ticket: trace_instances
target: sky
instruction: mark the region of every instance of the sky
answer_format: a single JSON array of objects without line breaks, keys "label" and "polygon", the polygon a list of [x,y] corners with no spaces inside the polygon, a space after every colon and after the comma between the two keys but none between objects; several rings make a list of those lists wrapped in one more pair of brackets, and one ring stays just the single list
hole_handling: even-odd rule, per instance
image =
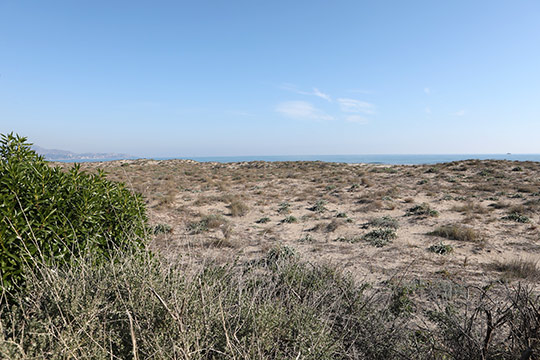
[{"label": "sky", "polygon": [[324,0],[168,1],[56,1],[0,0],[0,133],[17,132],[41,147],[82,152],[116,152],[147,157],[337,154],[451,154],[540,153],[540,1],[515,0],[465,1],[359,1]]}]

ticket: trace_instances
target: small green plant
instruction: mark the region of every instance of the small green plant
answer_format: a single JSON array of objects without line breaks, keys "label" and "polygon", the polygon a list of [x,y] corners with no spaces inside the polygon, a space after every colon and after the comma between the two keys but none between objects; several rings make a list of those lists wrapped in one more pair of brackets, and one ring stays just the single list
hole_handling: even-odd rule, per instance
[{"label": "small green plant", "polygon": [[363,236],[363,239],[367,241],[372,245],[376,247],[382,247],[386,245],[391,242],[397,237],[396,233],[394,229],[386,228],[382,228],[380,229],[376,229],[369,232]]},{"label": "small green plant", "polygon": [[348,215],[347,214],[343,212],[339,212],[336,216],[338,218],[348,218]]},{"label": "small green plant", "polygon": [[309,210],[320,213],[327,211],[327,208],[324,206],[328,203],[326,201],[321,199],[322,200],[318,200]]},{"label": "small green plant", "polygon": [[278,213],[281,214],[288,214],[291,212],[290,207],[291,205],[287,202],[281,202],[283,203],[279,204]]},{"label": "small green plant", "polygon": [[271,221],[269,217],[263,217],[256,221],[256,223],[263,224],[267,223]]},{"label": "small green plant", "polygon": [[530,218],[524,215],[517,212],[513,212],[503,217],[502,219],[507,220],[513,221],[521,223],[526,223],[530,222]]},{"label": "small green plant", "polygon": [[298,219],[292,215],[287,217],[282,220],[282,223],[294,223],[298,222]]},{"label": "small green plant", "polygon": [[407,214],[405,215],[412,216],[420,216],[437,217],[439,214],[437,210],[431,209],[430,205],[427,203],[421,203],[423,204],[413,206],[407,210]]},{"label": "small green plant", "polygon": [[448,244],[444,244],[441,242],[437,244],[435,244],[433,245],[428,248],[428,250],[437,254],[444,255],[446,255],[452,252],[453,251],[453,247],[452,246]]}]

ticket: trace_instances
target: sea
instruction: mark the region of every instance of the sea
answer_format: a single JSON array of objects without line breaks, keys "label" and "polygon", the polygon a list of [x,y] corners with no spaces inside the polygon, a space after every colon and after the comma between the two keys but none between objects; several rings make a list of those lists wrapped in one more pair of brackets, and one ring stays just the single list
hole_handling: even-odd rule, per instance
[{"label": "sea", "polygon": [[[275,162],[278,161],[319,161],[337,163],[365,163],[372,164],[405,165],[433,164],[473,159],[484,160],[536,161],[540,163],[540,154],[437,154],[397,154],[393,155],[383,154],[373,154],[371,155],[297,155],[275,156],[220,156],[180,158],[181,159],[189,159],[201,162],[216,162],[223,163],[238,162],[261,161]],[[155,160],[178,159],[178,158],[157,158]]]},{"label": "sea", "polygon": [[[261,161],[273,162],[282,161],[319,161],[337,163],[360,163],[375,164],[398,165],[410,165],[433,164],[474,159],[483,160],[533,161],[540,162],[540,154],[393,154],[370,154],[366,155],[291,155],[269,156],[216,156],[194,157],[159,157],[151,159],[158,160],[185,159],[194,160],[200,162],[212,162],[225,163],[238,162]],[[119,159],[84,159],[80,160],[65,160],[65,162],[96,162],[117,160]]]}]

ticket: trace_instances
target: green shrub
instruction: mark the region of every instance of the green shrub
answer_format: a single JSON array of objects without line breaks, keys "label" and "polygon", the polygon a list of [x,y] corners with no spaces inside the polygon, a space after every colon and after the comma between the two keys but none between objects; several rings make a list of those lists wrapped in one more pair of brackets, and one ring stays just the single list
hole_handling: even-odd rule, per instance
[{"label": "green shrub", "polygon": [[17,287],[24,282],[25,265],[35,266],[36,262],[54,263],[58,266],[68,263],[71,257],[84,249],[105,257],[115,248],[127,248],[141,245],[146,237],[146,216],[144,204],[140,195],[132,194],[123,184],[107,181],[103,172],[93,175],[82,172],[77,164],[68,172],[62,172],[59,167],[51,167],[44,159],[32,150],[24,137],[10,134],[0,136],[0,254],[1,286],[8,291]]},{"label": "green shrub", "polygon": [[382,216],[384,217],[375,218],[371,219],[368,223],[368,225],[376,227],[386,228],[397,229],[399,228],[399,221],[396,219],[390,216]]},{"label": "green shrub", "polygon": [[378,247],[383,247],[397,237],[396,233],[394,229],[386,228],[382,228],[378,229],[375,229],[364,235],[363,239],[370,242],[371,245]]},{"label": "green shrub", "polygon": [[292,216],[289,216],[285,218],[280,222],[284,223],[294,223],[298,222],[298,219],[295,217],[291,215]]}]

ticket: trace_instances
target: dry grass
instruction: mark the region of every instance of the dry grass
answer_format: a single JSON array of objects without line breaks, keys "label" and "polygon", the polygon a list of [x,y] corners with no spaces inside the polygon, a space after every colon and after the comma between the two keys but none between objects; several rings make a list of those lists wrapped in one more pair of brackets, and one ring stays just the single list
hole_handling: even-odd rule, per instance
[{"label": "dry grass", "polygon": [[532,281],[540,281],[540,268],[538,260],[534,260],[521,258],[512,259],[512,260],[496,262],[491,267],[497,271],[503,273],[505,277],[521,279],[528,279]]},{"label": "dry grass", "polygon": [[248,213],[249,209],[248,205],[247,205],[243,202],[239,200],[235,200],[230,203],[228,207],[230,211],[231,216],[235,217],[239,217],[244,216]]},{"label": "dry grass", "polygon": [[484,241],[484,238],[481,233],[474,229],[470,227],[463,226],[458,224],[451,224],[437,227],[436,229],[428,233],[428,235],[436,236],[454,240],[470,242],[478,243]]}]

